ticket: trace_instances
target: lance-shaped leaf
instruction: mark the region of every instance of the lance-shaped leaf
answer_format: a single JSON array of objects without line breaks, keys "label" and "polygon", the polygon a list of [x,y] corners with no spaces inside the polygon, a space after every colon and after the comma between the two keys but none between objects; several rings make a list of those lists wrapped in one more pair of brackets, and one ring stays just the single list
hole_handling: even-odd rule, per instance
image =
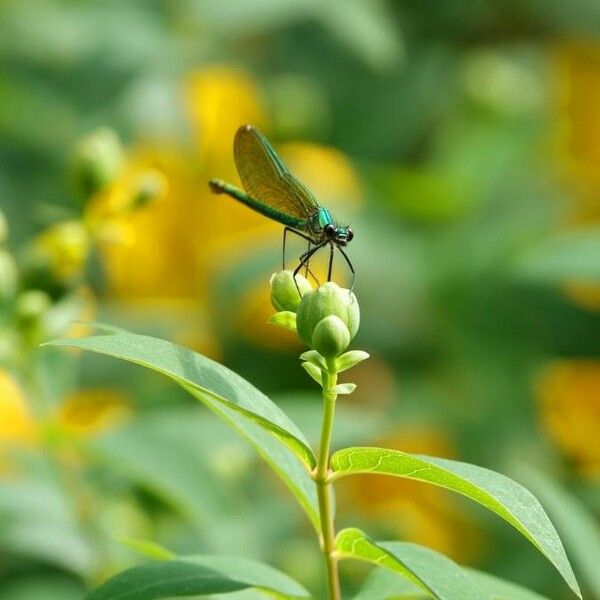
[{"label": "lance-shaped leaf", "polygon": [[523,465],[517,468],[515,475],[530,485],[536,494],[543,502],[558,528],[571,555],[580,577],[591,596],[600,598],[600,525],[595,514],[570,490],[551,477],[532,467]]},{"label": "lance-shaped leaf", "polygon": [[[352,600],[388,600],[392,598],[396,600],[425,600],[431,598],[431,594],[424,591],[415,584],[401,578],[395,573],[386,569],[376,568],[369,574],[358,593]],[[463,571],[468,577],[485,596],[486,600],[548,600],[547,598],[513,583],[474,569],[462,567]]]},{"label": "lance-shaped leaf", "polygon": [[314,455],[308,443],[301,432],[281,410],[266,396],[237,374],[218,363],[192,351],[164,340],[118,330],[106,334],[76,339],[65,339],[49,342],[50,345],[74,347],[119,358],[152,369],[194,389],[199,393],[210,396],[213,401],[221,403],[236,411],[253,421],[278,438],[296,454],[309,468],[313,468],[316,463]]},{"label": "lance-shaped leaf", "polygon": [[154,562],[132,568],[122,572],[107,581],[87,596],[86,600],[154,600],[171,597],[199,596],[226,593],[251,588],[256,588],[273,592],[277,597],[294,598],[307,598],[311,596],[305,588],[285,574],[263,563],[235,557],[211,556],[195,556]]},{"label": "lance-shaped leaf", "polygon": [[307,513],[314,527],[319,531],[318,503],[314,484],[306,467],[311,468],[315,463],[314,455],[303,435],[288,417],[267,397],[238,375],[218,363],[191,351],[162,340],[118,330],[85,338],[53,341],[49,345],[73,347],[110,356],[143,366],[167,376],[178,383],[249,440],[263,458],[280,476],[294,494]]},{"label": "lance-shaped leaf", "polygon": [[335,453],[332,458],[333,479],[346,475],[361,473],[372,473],[402,477],[434,484],[457,492],[472,499],[500,516],[513,526],[537,548],[555,567],[572,590],[581,598],[579,587],[557,532],[541,505],[531,493],[519,484],[505,476],[484,468],[456,461],[419,455],[412,455],[400,451],[377,448],[348,448]]},{"label": "lance-shaped leaf", "polygon": [[335,543],[337,556],[370,562],[387,568],[404,578],[434,598],[441,600],[488,600],[469,579],[459,566],[446,557],[429,549],[412,543],[390,542],[374,542],[358,529],[350,528],[338,532]]}]

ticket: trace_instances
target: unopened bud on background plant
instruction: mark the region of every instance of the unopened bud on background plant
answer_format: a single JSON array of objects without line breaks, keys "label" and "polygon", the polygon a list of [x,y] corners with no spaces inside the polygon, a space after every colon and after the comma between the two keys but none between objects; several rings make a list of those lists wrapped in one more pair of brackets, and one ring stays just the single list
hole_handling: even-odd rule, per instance
[{"label": "unopened bud on background plant", "polygon": [[121,171],[123,160],[123,151],[118,136],[110,128],[100,128],[82,139],[75,150],[72,163],[72,171],[76,186],[86,199],[116,179]]},{"label": "unopened bud on background plant", "polygon": [[46,327],[46,317],[49,310],[52,306],[52,302],[50,296],[45,292],[41,290],[28,290],[23,292],[17,297],[15,311],[19,328],[22,337],[32,348],[42,342],[45,337]]},{"label": "unopened bud on background plant", "polygon": [[168,185],[166,178],[161,172],[153,169],[142,173],[137,179],[134,193],[131,204],[131,208],[135,210],[141,208],[154,201],[164,198],[167,193]]},{"label": "unopened bud on background plant", "polygon": [[20,321],[27,323],[34,321],[39,320],[51,306],[51,300],[46,292],[39,290],[29,290],[20,294],[17,300],[16,309],[16,314]]},{"label": "unopened bud on background plant", "polygon": [[340,355],[348,346],[358,331],[360,316],[359,306],[355,296],[346,289],[341,288],[333,282],[328,282],[311,292],[304,295],[297,310],[297,329],[300,336],[307,345],[327,358],[334,358]]},{"label": "unopened bud on background plant", "polygon": [[300,303],[302,296],[312,291],[312,287],[309,281],[299,273],[294,280],[293,272],[289,270],[284,270],[273,274],[270,281],[271,287],[271,301],[274,307],[278,311],[285,311],[296,312]]}]

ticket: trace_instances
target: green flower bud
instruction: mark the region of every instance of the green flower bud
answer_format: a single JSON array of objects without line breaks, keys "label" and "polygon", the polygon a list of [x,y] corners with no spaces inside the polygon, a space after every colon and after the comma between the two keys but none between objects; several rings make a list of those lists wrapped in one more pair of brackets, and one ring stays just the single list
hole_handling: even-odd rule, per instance
[{"label": "green flower bud", "polygon": [[360,320],[360,313],[358,303],[354,294],[332,282],[328,282],[315,290],[303,296],[297,311],[297,329],[300,336],[307,345],[328,357],[335,357],[342,353],[357,333]]},{"label": "green flower bud", "polygon": [[309,281],[299,273],[294,280],[293,272],[289,270],[284,270],[273,274],[270,281],[271,287],[271,300],[272,304],[277,311],[285,311],[296,312],[301,300],[301,297],[313,290]]},{"label": "green flower bud", "polygon": [[351,342],[349,329],[340,318],[335,315],[331,315],[318,322],[312,334],[311,347],[326,358],[334,358],[342,354]]},{"label": "green flower bud", "polygon": [[39,290],[29,290],[20,294],[17,300],[16,311],[18,318],[24,323],[30,323],[39,320],[51,306],[51,300],[46,292]]},{"label": "green flower bud", "polygon": [[101,128],[85,137],[76,147],[72,163],[72,170],[75,183],[80,192],[87,198],[116,179],[120,173],[123,161],[123,153],[120,141],[116,134],[109,128]]},{"label": "green flower bud", "polygon": [[11,254],[5,250],[0,250],[0,301],[10,300],[15,294],[17,289],[18,277],[17,268],[14,260]]},{"label": "green flower bud", "polygon": [[140,175],[136,183],[136,187],[132,201],[132,206],[133,210],[141,208],[154,201],[162,198],[166,195],[168,186],[167,181],[164,175],[158,171],[154,170],[150,170]]}]

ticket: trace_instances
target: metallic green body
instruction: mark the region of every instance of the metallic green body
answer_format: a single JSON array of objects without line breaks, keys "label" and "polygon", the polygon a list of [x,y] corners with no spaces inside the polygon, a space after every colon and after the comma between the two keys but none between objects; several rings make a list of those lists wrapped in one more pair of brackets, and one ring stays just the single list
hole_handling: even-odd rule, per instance
[{"label": "metallic green body", "polygon": [[210,188],[216,193],[224,193],[237,200],[259,213],[286,226],[303,231],[307,230],[308,219],[300,219],[275,209],[253,198],[241,190],[232,185],[220,180],[214,179],[210,181]]}]

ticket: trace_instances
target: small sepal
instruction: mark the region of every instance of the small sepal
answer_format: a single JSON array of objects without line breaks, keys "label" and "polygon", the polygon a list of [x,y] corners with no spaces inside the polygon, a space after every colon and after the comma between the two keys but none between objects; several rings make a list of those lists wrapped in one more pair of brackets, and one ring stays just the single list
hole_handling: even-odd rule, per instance
[{"label": "small sepal", "polygon": [[274,325],[278,326],[293,332],[297,332],[296,323],[296,313],[289,311],[281,311],[274,314],[269,318],[267,322]]},{"label": "small sepal", "polygon": [[337,358],[336,363],[336,368],[338,373],[343,372],[355,366],[361,362],[369,358],[370,356],[367,352],[359,350],[352,350],[347,352],[346,352]]},{"label": "small sepal", "polygon": [[331,394],[342,395],[348,395],[352,393],[356,388],[356,384],[352,383],[341,383],[343,384],[338,384],[334,386],[329,390]]},{"label": "small sepal", "polygon": [[326,360],[320,353],[315,350],[311,350],[305,352],[300,355],[300,359],[303,361],[309,362],[313,364],[317,367],[322,370],[328,370],[328,366]]},{"label": "small sepal", "polygon": [[323,386],[323,374],[320,368],[311,362],[302,362],[302,366],[307,372],[319,385]]}]

